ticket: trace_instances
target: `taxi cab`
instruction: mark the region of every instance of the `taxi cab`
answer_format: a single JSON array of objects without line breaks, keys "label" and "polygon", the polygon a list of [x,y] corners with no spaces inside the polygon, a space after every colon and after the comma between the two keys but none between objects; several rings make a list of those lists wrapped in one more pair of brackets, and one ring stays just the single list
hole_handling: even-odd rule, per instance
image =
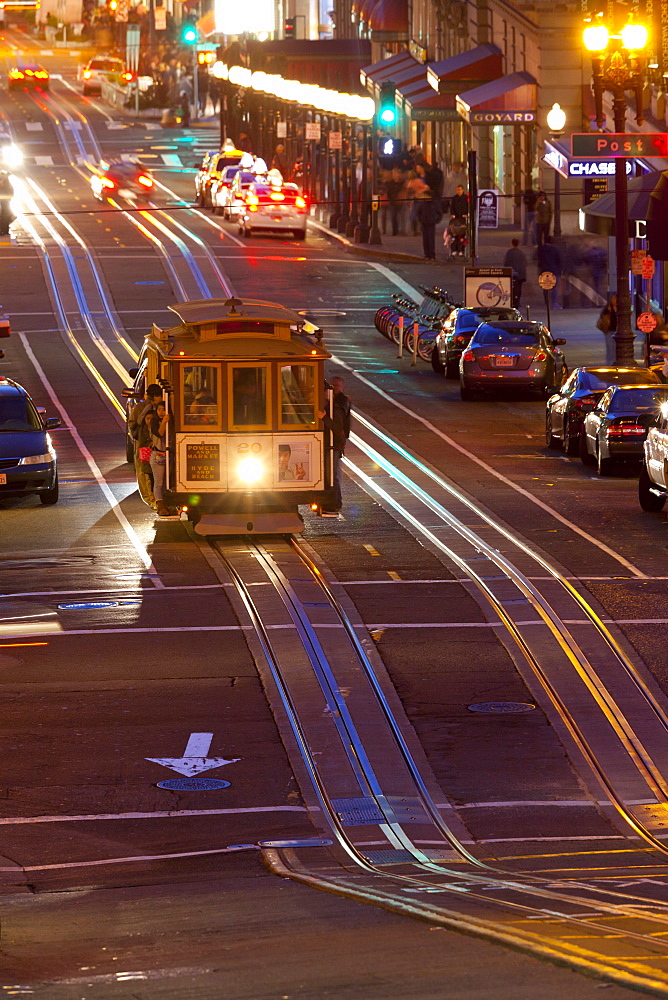
[{"label": "taxi cab", "polygon": [[233,144],[226,142],[222,150],[205,154],[196,176],[195,181],[196,203],[202,207],[213,209],[212,196],[213,187],[217,185],[227,167],[239,165],[245,152],[235,149]]},{"label": "taxi cab", "polygon": [[296,239],[302,240],[306,239],[306,223],[308,212],[308,206],[305,198],[300,192],[296,184],[284,183],[279,171],[271,169],[265,178],[260,178],[251,183],[243,193],[241,210],[239,214],[239,233],[249,237],[253,232],[265,231],[275,233],[291,232]]}]

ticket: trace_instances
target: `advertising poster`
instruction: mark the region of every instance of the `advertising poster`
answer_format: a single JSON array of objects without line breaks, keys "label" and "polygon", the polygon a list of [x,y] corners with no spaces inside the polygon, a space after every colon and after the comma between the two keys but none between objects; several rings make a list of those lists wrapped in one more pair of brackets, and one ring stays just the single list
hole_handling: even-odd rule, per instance
[{"label": "advertising poster", "polygon": [[498,228],[498,196],[496,191],[492,190],[484,190],[479,192],[478,201],[478,228]]},{"label": "advertising poster", "polygon": [[473,309],[480,307],[511,306],[512,282],[512,268],[496,267],[498,268],[465,268],[465,307]]},{"label": "advertising poster", "polygon": [[302,435],[291,438],[280,438],[275,440],[275,480],[277,485],[284,485],[297,486],[301,484],[310,484],[313,480],[315,472],[312,467],[312,442]]}]

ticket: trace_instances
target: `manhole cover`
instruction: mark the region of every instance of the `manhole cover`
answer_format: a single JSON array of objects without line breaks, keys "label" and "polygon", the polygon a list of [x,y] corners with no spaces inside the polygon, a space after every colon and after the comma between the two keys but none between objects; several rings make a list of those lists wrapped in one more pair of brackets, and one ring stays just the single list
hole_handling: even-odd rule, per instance
[{"label": "manhole cover", "polygon": [[156,783],[158,787],[170,790],[182,790],[199,791],[221,789],[230,786],[230,782],[218,779],[194,778],[184,778],[180,779],[170,779]]},{"label": "manhole cover", "polygon": [[535,709],[535,705],[527,703],[497,702],[492,702],[488,703],[479,703],[468,706],[469,711],[492,714],[516,714],[529,712]]}]

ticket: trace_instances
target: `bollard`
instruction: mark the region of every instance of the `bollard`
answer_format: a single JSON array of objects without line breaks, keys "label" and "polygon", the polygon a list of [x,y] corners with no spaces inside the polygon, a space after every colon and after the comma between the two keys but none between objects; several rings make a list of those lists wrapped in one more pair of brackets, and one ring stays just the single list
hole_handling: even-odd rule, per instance
[{"label": "bollard", "polygon": [[399,348],[398,351],[397,358],[402,358],[403,354],[404,332],[404,317],[400,315],[399,320],[399,327],[398,344]]},{"label": "bollard", "polygon": [[417,366],[418,342],[418,322],[415,322],[413,326],[413,359],[410,366]]}]

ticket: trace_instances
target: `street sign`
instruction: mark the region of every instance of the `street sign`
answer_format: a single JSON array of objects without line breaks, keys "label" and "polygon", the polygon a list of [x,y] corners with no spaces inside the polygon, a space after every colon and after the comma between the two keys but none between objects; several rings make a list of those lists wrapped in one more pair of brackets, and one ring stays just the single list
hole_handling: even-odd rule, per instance
[{"label": "street sign", "polygon": [[656,328],[658,320],[654,314],[648,312],[644,312],[637,318],[637,326],[640,331],[644,333],[650,333]]},{"label": "street sign", "polygon": [[650,255],[646,255],[642,261],[641,268],[641,275],[643,279],[650,279],[654,276],[655,270],[655,261]]},{"label": "street sign", "polygon": [[540,288],[546,291],[553,289],[556,285],[557,281],[555,274],[553,272],[545,271],[538,276],[538,281]]},{"label": "street sign", "polygon": [[126,31],[126,69],[137,72],[139,64],[140,42],[140,25],[128,24]]},{"label": "street sign", "polygon": [[147,760],[158,763],[191,778],[202,771],[236,762],[241,759],[226,759],[217,757],[207,758],[206,755],[210,748],[214,733],[191,733],[182,758],[144,758]]},{"label": "street sign", "polygon": [[511,302],[512,268],[493,267],[485,268],[465,268],[465,307],[474,309],[480,306],[491,307],[500,305],[509,306]]},{"label": "street sign", "polygon": [[320,140],[321,136],[321,127],[320,123],[305,123],[305,140]]},{"label": "street sign", "polygon": [[276,134],[277,138],[287,138],[287,122],[283,121],[278,121],[276,124]]},{"label": "street sign", "polygon": [[158,7],[154,7],[153,11],[154,15],[154,27],[156,31],[166,30],[167,23],[166,20],[166,6],[160,6]]},{"label": "street sign", "polygon": [[631,264],[631,273],[634,275],[642,275],[643,261],[647,254],[647,250],[633,250],[630,252]]},{"label": "street sign", "polygon": [[328,148],[334,150],[338,149],[342,149],[342,133],[339,131],[330,131],[328,135]]},{"label": "street sign", "polygon": [[621,157],[668,157],[668,133],[576,133],[571,136],[572,152],[573,157],[610,159]]},{"label": "street sign", "polygon": [[498,196],[496,191],[492,190],[481,190],[478,195],[478,228],[498,228]]}]

